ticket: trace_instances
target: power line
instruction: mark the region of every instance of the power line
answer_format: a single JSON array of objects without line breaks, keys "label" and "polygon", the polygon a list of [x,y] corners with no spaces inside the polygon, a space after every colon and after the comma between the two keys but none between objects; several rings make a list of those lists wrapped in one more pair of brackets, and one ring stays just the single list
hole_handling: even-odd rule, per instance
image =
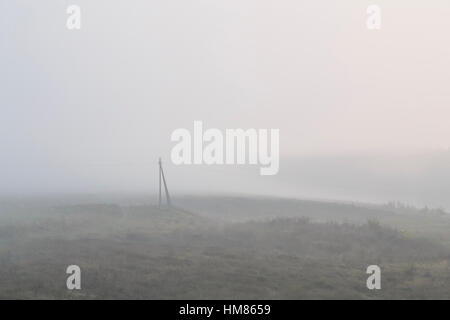
[{"label": "power line", "polygon": [[162,183],[160,182],[163,182],[166,196],[167,204],[168,208],[169,207],[171,206],[171,202],[169,193],[165,177],[164,172],[162,166],[162,162],[160,157],[158,162],[159,164],[159,206],[161,209],[162,201]]}]

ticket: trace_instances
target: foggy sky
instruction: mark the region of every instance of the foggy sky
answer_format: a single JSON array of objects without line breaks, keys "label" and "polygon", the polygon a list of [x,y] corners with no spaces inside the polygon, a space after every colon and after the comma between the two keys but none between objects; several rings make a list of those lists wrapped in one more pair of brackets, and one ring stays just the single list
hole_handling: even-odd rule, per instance
[{"label": "foggy sky", "polygon": [[[449,206],[445,192],[450,165],[447,165],[450,132],[449,57],[450,4],[447,0],[349,1],[250,0],[86,1],[17,0],[0,2],[0,193],[65,192],[157,191],[157,156],[165,159],[171,188],[180,192],[218,191],[348,199],[401,200]],[[207,128],[280,128],[280,175],[273,177],[259,177],[257,168],[215,167],[178,167],[170,164],[171,132],[179,127],[192,130],[193,120],[201,120]],[[369,32],[366,27],[366,7],[374,2],[382,7],[382,30]],[[66,30],[66,7],[71,4],[80,5],[82,12],[82,28],[78,31]]]}]

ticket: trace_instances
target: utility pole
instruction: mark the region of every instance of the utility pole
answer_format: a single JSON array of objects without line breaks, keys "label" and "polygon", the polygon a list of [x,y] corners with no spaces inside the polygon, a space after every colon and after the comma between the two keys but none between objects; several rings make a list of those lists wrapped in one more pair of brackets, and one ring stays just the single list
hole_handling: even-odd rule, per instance
[{"label": "utility pole", "polygon": [[162,166],[162,162],[160,157],[158,162],[159,166],[159,206],[161,209],[162,199],[162,183],[160,182],[163,182],[166,196],[167,204],[168,208],[169,207],[171,206],[171,202],[169,193],[165,178],[164,173]]}]

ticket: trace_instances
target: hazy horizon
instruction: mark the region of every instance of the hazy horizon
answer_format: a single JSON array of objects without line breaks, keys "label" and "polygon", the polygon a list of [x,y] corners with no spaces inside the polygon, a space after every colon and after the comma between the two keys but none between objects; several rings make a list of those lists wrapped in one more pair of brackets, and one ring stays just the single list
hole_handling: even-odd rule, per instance
[{"label": "hazy horizon", "polygon": [[[450,44],[441,36],[450,28],[450,2],[438,1],[424,5],[418,1],[376,1],[383,9],[381,30],[373,32],[366,29],[366,11],[369,1],[340,3],[331,0],[308,2],[285,0],[274,6],[272,1],[181,1],[159,2],[138,0],[112,3],[108,1],[76,1],[82,11],[82,29],[73,33],[65,28],[67,2],[56,3],[47,0],[34,3],[22,0],[0,4],[0,78],[1,92],[0,144],[2,148],[0,160],[0,193],[155,192],[157,187],[156,160],[161,155],[166,163],[169,187],[176,193],[206,192],[254,194],[308,198],[321,198],[384,202],[394,200],[420,205],[450,208],[447,195],[449,174],[448,155],[450,129],[448,125],[450,98],[448,86]],[[178,128],[192,128],[193,120],[201,120],[208,128],[280,128],[280,173],[273,177],[260,177],[255,167],[173,166],[170,162],[171,132]]]}]

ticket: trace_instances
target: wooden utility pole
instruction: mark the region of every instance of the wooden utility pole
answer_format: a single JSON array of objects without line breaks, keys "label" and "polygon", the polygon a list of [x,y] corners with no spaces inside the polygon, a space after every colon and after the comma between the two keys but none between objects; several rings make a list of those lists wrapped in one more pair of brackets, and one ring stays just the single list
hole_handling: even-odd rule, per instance
[{"label": "wooden utility pole", "polygon": [[162,166],[162,162],[160,157],[159,159],[159,202],[159,206],[161,209],[162,199],[162,183],[160,182],[163,182],[166,196],[167,204],[168,208],[169,207],[171,206],[171,202],[169,193],[165,178],[164,173]]}]

